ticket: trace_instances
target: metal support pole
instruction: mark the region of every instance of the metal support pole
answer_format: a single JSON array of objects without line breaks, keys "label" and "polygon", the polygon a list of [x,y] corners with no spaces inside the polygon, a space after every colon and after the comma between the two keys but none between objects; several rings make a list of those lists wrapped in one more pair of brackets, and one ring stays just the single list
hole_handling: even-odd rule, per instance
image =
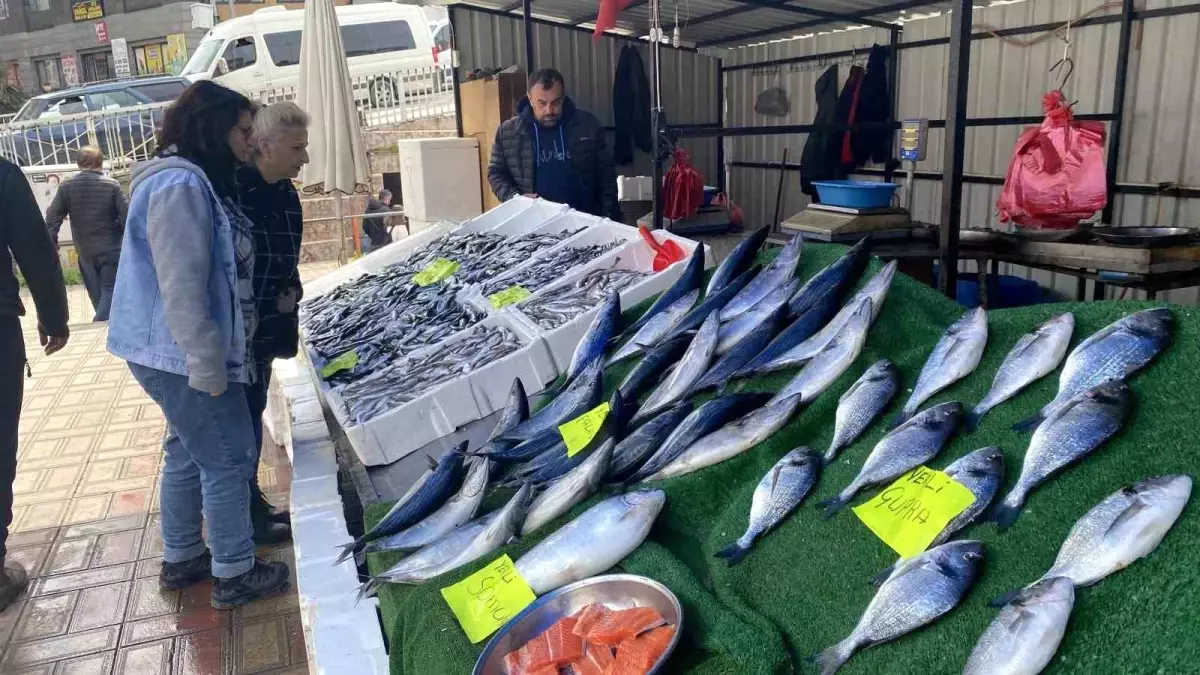
[{"label": "metal support pole", "polygon": [[[727,193],[726,179],[725,152],[725,140],[723,135],[718,135],[716,139],[717,143],[716,156],[717,182],[718,192]],[[725,104],[723,59],[718,59],[717,81],[716,85],[718,106],[717,115],[717,122],[719,127],[723,128],[725,121]]]},{"label": "metal support pole", "polygon": [[451,37],[453,48],[451,52],[452,56],[452,91],[455,109],[456,135],[461,139],[464,135],[460,83],[460,72],[458,60],[457,37],[457,32],[455,18],[456,8],[448,8],[447,14],[450,26]]},{"label": "metal support pole", "polygon": [[663,154],[663,138],[661,98],[661,39],[660,0],[649,0],[650,35],[652,40],[651,53],[652,85],[652,108],[651,112],[653,153],[653,210],[652,229],[661,229],[663,225],[663,204],[662,195],[665,158]]},{"label": "metal support pole", "polygon": [[1115,77],[1112,108],[1115,118],[1110,122],[1109,137],[1106,160],[1106,181],[1108,200],[1102,212],[1101,223],[1113,225],[1118,169],[1123,130],[1123,122],[1129,61],[1134,13],[1134,0],[1123,0],[1116,64],[1117,69]]},{"label": "metal support pole", "polygon": [[959,232],[961,221],[963,179],[965,156],[965,141],[972,27],[972,0],[956,0],[953,6],[949,52],[941,214],[939,228],[939,250],[940,270],[938,278],[938,289],[949,298],[956,298],[956,291],[959,254]]},{"label": "metal support pole", "polygon": [[[898,63],[900,52],[899,48],[901,35],[901,30],[894,30],[890,32],[889,45],[888,77],[891,97],[891,105],[888,120],[890,124],[895,125],[899,107],[899,91],[898,82],[899,74]],[[893,151],[895,142],[895,131],[892,130],[888,146],[888,160],[885,166],[884,182],[893,182],[895,169],[900,167],[900,163],[894,159]],[[908,190],[911,191],[911,174],[909,178]],[[911,203],[907,209],[911,217]]]},{"label": "metal support pole", "polygon": [[533,27],[533,22],[531,14],[531,0],[522,0],[525,55],[525,62],[527,73],[532,74],[535,70]]}]

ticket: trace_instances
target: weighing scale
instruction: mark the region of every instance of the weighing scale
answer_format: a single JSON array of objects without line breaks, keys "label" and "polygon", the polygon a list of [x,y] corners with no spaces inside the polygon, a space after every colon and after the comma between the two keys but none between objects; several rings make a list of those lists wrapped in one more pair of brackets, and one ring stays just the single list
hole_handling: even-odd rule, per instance
[{"label": "weighing scale", "polygon": [[866,209],[841,207],[824,204],[810,204],[801,212],[780,223],[780,228],[785,236],[799,231],[809,238],[820,241],[841,242],[855,241],[870,233],[874,239],[908,238],[912,231],[911,214],[913,175],[917,161],[925,159],[927,147],[928,120],[923,119],[901,121],[899,158],[906,164],[905,206]]}]

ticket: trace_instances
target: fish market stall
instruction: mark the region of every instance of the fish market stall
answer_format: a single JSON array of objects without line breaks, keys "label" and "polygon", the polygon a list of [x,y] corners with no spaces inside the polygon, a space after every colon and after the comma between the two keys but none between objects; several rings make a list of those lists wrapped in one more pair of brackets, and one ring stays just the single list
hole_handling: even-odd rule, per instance
[{"label": "fish market stall", "polygon": [[[670,590],[680,606],[661,673],[693,673],[983,673],[1014,665],[1032,673],[1191,672],[1200,658],[1192,633],[1200,589],[1194,563],[1200,551],[1200,515],[1190,498],[1198,401],[1187,395],[1200,362],[1200,315],[1193,309],[1142,303],[1047,304],[1008,310],[968,311],[876,259],[834,244],[797,244],[750,257],[759,266],[725,266],[632,307],[610,322],[602,305],[575,343],[597,344],[601,359],[588,361],[539,408],[529,410],[515,383],[486,448],[446,453],[399,505],[369,505],[367,534],[345,551],[363,550],[372,577],[361,592],[378,595],[392,673],[466,673],[501,648],[513,673],[536,661],[544,672],[591,672],[583,662],[602,640],[593,630],[574,631],[585,619],[585,601],[557,603],[534,627],[520,618],[470,639],[450,603],[456,585],[494,569],[504,578],[519,576],[537,598],[605,573],[636,575]],[[580,447],[567,430],[536,431],[540,410],[568,407],[573,396],[610,409]],[[631,359],[612,359],[634,335],[648,336]],[[667,640],[656,628],[632,628],[625,639]],[[554,319],[533,313],[519,317],[545,329]],[[664,321],[639,320],[653,301]],[[570,634],[582,640],[583,654],[565,650]],[[535,642],[559,638],[546,657]],[[414,537],[431,537],[431,543],[415,551]],[[576,348],[572,360],[597,352]],[[622,659],[620,646],[604,657]],[[520,639],[506,633],[520,623]]]}]

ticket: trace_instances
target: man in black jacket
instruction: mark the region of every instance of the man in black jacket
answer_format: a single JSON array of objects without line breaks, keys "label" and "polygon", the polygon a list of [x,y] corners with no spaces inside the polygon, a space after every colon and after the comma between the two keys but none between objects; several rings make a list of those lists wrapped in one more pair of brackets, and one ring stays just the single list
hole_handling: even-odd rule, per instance
[{"label": "man in black jacket", "polygon": [[[362,240],[362,250],[364,255],[392,243],[391,229],[392,225],[391,216],[363,217],[362,229],[367,238]],[[370,215],[388,213],[392,212],[391,204],[393,196],[389,190],[381,189],[377,198],[369,198],[364,214]]]},{"label": "man in black jacket", "polygon": [[612,158],[606,146],[605,131],[595,116],[577,108],[565,94],[565,85],[561,74],[552,69],[541,69],[531,76],[527,98],[519,103],[517,116],[499,125],[489,162],[488,181],[495,195],[504,202],[520,193],[568,204],[574,209],[619,220],[620,214],[617,198],[616,174]]},{"label": "man in black jacket", "polygon": [[37,312],[40,341],[48,356],[64,347],[68,338],[66,292],[57,255],[48,235],[39,209],[26,178],[18,167],[0,158],[0,253],[0,565],[0,612],[20,594],[26,583],[26,571],[15,562],[4,562],[8,529],[12,519],[13,489],[17,460],[18,423],[23,394],[23,379],[26,369],[25,347],[19,317],[26,312],[20,299],[20,287],[13,269],[15,259],[33,297]]},{"label": "man in black jacket", "polygon": [[94,321],[107,321],[115,282],[127,211],[127,201],[117,181],[103,175],[103,153],[96,146],[84,146],[78,153],[77,163],[81,171],[60,185],[46,215],[46,222],[52,241],[56,243],[64,218],[70,216],[72,238],[78,257],[78,266],[95,312]]}]

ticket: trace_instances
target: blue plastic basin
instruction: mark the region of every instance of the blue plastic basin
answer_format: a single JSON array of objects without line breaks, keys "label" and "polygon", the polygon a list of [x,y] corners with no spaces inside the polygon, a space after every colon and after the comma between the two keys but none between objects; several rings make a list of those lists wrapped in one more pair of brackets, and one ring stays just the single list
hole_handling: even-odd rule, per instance
[{"label": "blue plastic basin", "polygon": [[813,183],[817,190],[821,203],[826,205],[850,208],[881,208],[890,206],[893,195],[898,188],[898,184],[882,182],[839,180],[841,181],[817,181]]}]

